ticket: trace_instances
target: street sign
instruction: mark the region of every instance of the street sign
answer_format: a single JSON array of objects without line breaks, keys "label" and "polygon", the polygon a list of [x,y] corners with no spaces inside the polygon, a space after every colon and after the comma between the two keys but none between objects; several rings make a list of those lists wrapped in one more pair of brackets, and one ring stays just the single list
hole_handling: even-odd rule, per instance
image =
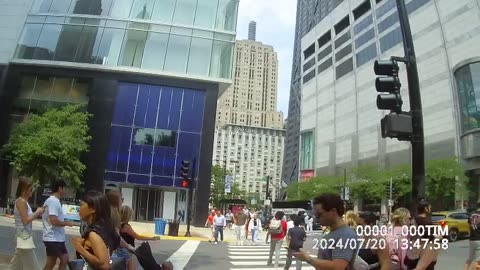
[{"label": "street sign", "polygon": [[[345,201],[349,200],[349,187],[342,187],[341,190],[341,196],[342,200],[347,200]],[[345,188],[345,192],[344,190]]]},{"label": "street sign", "polygon": [[252,205],[256,205],[257,203],[257,201],[255,197],[252,197],[250,203]]},{"label": "street sign", "polygon": [[270,204],[270,200],[268,199],[267,198],[264,202],[265,207],[266,206],[269,206]]},{"label": "street sign", "polygon": [[232,177],[228,175],[226,175],[225,178],[225,193],[231,193],[231,187],[232,181]]}]

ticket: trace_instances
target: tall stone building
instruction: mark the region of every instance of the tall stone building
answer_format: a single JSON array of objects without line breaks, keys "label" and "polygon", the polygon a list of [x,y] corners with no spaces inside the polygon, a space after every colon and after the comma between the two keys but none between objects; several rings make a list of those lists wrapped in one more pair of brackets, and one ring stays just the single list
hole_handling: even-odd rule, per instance
[{"label": "tall stone building", "polygon": [[[283,126],[283,113],[277,111],[278,68],[278,59],[273,47],[254,40],[239,40],[236,44],[234,74],[233,83],[220,98],[218,102],[213,158],[214,163],[226,167],[233,175],[232,180],[257,199],[265,199],[266,184],[264,180],[267,175],[271,177],[270,186],[272,200],[278,196],[281,177],[281,166],[283,162],[283,144],[285,133]],[[255,29],[250,22],[249,37],[252,39],[256,36]]]}]

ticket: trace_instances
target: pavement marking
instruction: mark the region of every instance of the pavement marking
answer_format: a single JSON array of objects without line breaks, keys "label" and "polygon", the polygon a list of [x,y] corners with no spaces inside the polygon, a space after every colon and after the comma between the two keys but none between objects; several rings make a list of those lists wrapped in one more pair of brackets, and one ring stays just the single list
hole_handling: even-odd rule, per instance
[{"label": "pavement marking", "polygon": [[[248,255],[257,255],[258,253],[258,251],[242,251],[244,252],[238,251],[231,251],[233,252],[229,252],[229,254],[234,255],[243,255],[241,254]],[[287,251],[281,251],[281,254],[287,254]]]},{"label": "pavement marking", "polygon": [[[265,267],[259,268],[254,268],[248,267],[250,268],[230,268],[230,270],[243,270],[247,269],[252,270],[277,270],[281,267],[277,268],[263,268]],[[315,268],[311,266],[305,266],[306,262],[305,264],[302,264],[302,270],[315,270]]]},{"label": "pavement marking", "polygon": [[170,256],[167,260],[171,262],[176,270],[183,270],[184,268],[188,263],[198,247],[200,243],[200,241],[189,240],[183,244],[175,253]]}]

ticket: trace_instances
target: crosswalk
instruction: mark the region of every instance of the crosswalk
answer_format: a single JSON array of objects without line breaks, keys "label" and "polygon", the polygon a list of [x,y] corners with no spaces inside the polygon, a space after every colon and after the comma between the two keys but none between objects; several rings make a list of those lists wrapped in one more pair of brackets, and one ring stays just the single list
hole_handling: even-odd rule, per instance
[{"label": "crosswalk", "polygon": [[[231,270],[240,270],[244,269],[257,270],[264,270],[283,269],[286,261],[287,250],[282,247],[281,252],[279,267],[275,268],[272,266],[267,266],[267,261],[269,256],[270,244],[260,244],[255,246],[247,244],[243,246],[241,246],[234,244],[230,244],[232,245],[228,245],[228,259],[232,266]],[[306,263],[302,263],[302,270],[314,270],[314,268]],[[296,263],[293,259],[290,269],[295,269]],[[273,263],[275,260],[275,255],[273,255]]]}]

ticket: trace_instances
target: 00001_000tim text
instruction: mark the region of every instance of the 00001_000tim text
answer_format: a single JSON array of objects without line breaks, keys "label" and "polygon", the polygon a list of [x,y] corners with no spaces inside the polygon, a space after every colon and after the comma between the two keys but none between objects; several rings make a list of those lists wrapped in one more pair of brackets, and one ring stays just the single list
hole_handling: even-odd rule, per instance
[{"label": "00001_000tim text", "polygon": [[436,238],[432,240],[422,238],[418,238],[414,240],[405,239],[396,239],[390,243],[390,247],[385,238],[369,238],[365,239],[361,238],[357,239],[329,239],[322,238],[318,239],[314,239],[312,249],[320,249],[324,250],[329,249],[353,249],[351,250],[360,249],[378,249],[382,250],[387,248],[390,249],[402,249],[400,250],[419,249],[444,250],[448,249],[449,242],[446,238],[444,239]]},{"label": "00001_000tim text", "polygon": [[390,236],[398,234],[402,236],[416,236],[427,235],[444,236],[448,236],[449,228],[448,230],[448,225],[444,226],[438,225],[429,225],[409,226],[405,225],[400,227],[400,233],[398,230],[394,230],[394,226],[384,226],[386,225],[378,226],[357,226],[355,230],[358,236],[362,237],[379,236]]}]

